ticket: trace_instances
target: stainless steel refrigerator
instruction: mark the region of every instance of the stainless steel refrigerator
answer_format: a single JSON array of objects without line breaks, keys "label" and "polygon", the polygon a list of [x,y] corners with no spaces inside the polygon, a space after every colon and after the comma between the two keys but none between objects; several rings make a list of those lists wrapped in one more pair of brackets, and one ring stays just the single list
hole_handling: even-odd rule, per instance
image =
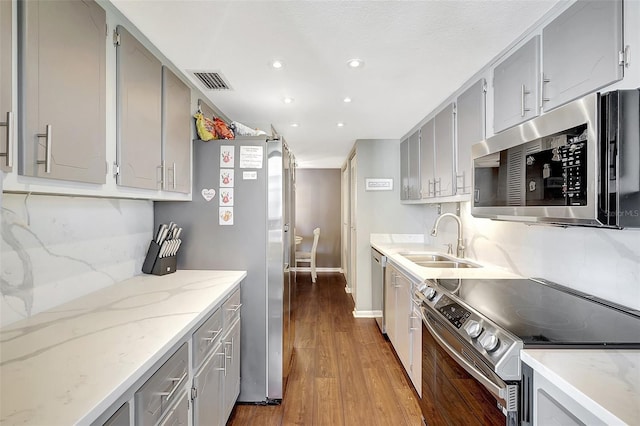
[{"label": "stainless steel refrigerator", "polygon": [[264,137],[244,137],[233,140],[193,141],[193,196],[191,202],[154,202],[155,226],[173,221],[183,228],[181,236],[182,244],[177,256],[177,269],[247,270],[247,276],[241,287],[241,381],[239,402],[276,402],[282,399],[290,364],[294,336],[292,321],[294,297],[289,269],[294,248],[293,239],[294,160],[283,140],[268,140]]}]

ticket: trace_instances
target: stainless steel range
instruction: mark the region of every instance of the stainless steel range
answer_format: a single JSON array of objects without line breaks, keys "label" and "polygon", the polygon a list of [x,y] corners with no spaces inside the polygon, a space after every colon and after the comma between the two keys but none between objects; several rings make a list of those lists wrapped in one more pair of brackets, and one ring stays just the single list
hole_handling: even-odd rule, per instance
[{"label": "stainless steel range", "polygon": [[640,348],[640,317],[639,313],[556,284],[536,279],[485,280],[440,280],[428,281],[418,288],[414,296],[420,302],[423,319],[423,392],[421,406],[427,425],[440,424],[469,424],[480,421],[484,424],[528,424],[530,401],[523,386],[520,350],[526,348]]}]

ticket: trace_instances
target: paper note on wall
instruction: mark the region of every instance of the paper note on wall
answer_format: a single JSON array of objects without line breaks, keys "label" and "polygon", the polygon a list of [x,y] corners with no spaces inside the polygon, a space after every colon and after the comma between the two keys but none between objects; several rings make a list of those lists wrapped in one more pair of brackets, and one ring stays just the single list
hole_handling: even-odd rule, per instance
[{"label": "paper note on wall", "polygon": [[229,145],[220,145],[220,168],[234,168],[234,162],[235,164],[234,158],[235,146]]}]

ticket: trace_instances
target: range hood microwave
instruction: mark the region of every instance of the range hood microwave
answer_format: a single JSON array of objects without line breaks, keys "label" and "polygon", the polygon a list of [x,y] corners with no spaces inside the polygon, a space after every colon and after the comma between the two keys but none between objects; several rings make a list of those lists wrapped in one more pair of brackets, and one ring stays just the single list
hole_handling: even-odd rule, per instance
[{"label": "range hood microwave", "polygon": [[562,225],[575,225],[620,228],[640,226],[640,89],[591,94],[496,135],[472,147],[474,189],[471,212],[473,216],[500,220],[521,221]]}]

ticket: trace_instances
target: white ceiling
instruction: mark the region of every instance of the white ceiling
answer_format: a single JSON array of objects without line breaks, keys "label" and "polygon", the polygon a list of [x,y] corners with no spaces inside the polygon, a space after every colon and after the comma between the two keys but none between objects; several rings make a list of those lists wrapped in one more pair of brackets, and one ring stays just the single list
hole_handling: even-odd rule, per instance
[{"label": "white ceiling", "polygon": [[[300,168],[338,168],[343,164],[356,139],[400,138],[556,4],[556,0],[392,1],[256,1],[112,0],[116,7],[135,25],[181,70],[212,70],[221,72],[233,90],[225,92],[205,92],[214,104],[230,118],[250,126],[268,130],[271,124],[283,135],[295,154]],[[360,57],[366,63],[362,69],[349,69],[347,60]],[[269,65],[273,59],[281,59],[286,66],[278,71]],[[294,103],[285,104],[282,100],[286,96],[294,98]],[[348,104],[342,101],[347,95],[354,100]]]}]

